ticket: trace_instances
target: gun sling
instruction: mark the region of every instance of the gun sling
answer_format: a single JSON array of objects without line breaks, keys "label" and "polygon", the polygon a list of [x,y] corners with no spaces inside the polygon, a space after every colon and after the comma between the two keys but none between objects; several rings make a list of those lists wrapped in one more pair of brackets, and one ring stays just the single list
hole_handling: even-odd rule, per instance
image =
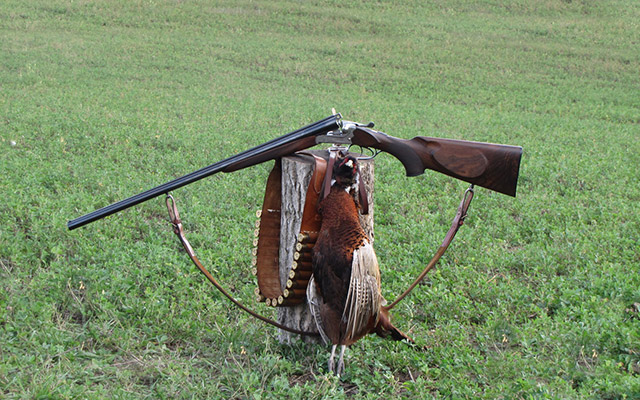
[{"label": "gun sling", "polygon": [[[306,301],[306,287],[311,273],[311,253],[322,221],[316,209],[327,179],[331,179],[331,170],[324,159],[310,153],[302,152],[305,156],[313,156],[315,164],[313,173],[307,190],[300,232],[297,238],[296,249],[288,281],[285,285],[281,284],[279,272],[279,256],[277,251],[280,241],[281,196],[281,182],[282,172],[280,160],[277,160],[268,178],[262,210],[258,211],[259,225],[255,232],[256,237],[253,263],[258,280],[257,292],[259,301],[263,301],[269,306],[289,306],[299,304]],[[319,336],[317,332],[308,332],[289,327],[261,315],[243,305],[224,289],[198,259],[184,232],[175,200],[169,193],[165,199],[173,229],[193,263],[218,290],[238,307],[257,319],[289,332],[302,335]],[[425,268],[408,289],[399,296],[385,309],[390,310],[409,294],[435,265],[445,252],[463,223],[474,192],[472,184],[465,192],[451,226],[438,250]],[[367,207],[365,204],[360,211],[364,213]]]}]

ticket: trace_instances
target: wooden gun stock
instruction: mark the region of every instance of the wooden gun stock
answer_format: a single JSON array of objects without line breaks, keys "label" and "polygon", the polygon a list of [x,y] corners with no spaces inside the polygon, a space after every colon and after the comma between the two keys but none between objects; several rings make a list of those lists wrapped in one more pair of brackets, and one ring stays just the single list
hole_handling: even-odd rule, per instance
[{"label": "wooden gun stock", "polygon": [[409,140],[396,138],[374,130],[363,127],[357,127],[354,132],[353,143],[361,146],[375,148],[390,153],[400,160],[405,167],[407,176],[415,176],[424,173],[425,169],[430,169],[464,181],[515,197],[522,151],[522,147],[459,140],[425,137],[419,136]]}]

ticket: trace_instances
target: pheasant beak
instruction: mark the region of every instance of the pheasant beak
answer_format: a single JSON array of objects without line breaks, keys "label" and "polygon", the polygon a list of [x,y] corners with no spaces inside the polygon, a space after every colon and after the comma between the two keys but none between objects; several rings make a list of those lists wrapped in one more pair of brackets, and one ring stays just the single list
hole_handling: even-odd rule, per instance
[{"label": "pheasant beak", "polygon": [[347,167],[352,168],[353,168],[353,161],[349,159],[345,164]]}]

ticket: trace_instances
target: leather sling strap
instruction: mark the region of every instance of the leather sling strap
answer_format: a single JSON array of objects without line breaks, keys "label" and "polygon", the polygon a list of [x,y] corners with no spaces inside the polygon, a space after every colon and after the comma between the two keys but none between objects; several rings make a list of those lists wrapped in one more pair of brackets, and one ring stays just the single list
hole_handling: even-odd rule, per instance
[{"label": "leather sling strap", "polygon": [[337,155],[338,150],[329,150],[329,158],[327,166],[323,184],[322,199],[326,198],[329,195],[331,187],[331,183],[333,176],[333,170],[335,163]]},{"label": "leather sling strap", "polygon": [[365,185],[361,174],[358,175],[360,175],[358,184],[359,186],[358,194],[360,210],[362,215],[367,215],[369,212],[369,205],[367,193]]},{"label": "leather sling strap", "polygon": [[307,332],[288,327],[277,322],[269,318],[263,316],[251,310],[232,297],[217,281],[198,259],[192,247],[187,239],[186,239],[175,200],[171,195],[167,195],[166,199],[166,203],[174,232],[179,238],[184,248],[192,261],[196,266],[205,276],[219,291],[238,307],[252,316],[262,321],[289,332],[302,335],[313,336],[320,336],[315,332]]},{"label": "leather sling strap", "polygon": [[459,229],[463,224],[467,214],[468,209],[474,193],[474,185],[471,185],[465,192],[452,223],[451,227],[447,233],[443,242],[433,257],[425,268],[408,289],[399,296],[389,305],[384,307],[387,311],[392,309],[394,307],[415,288],[426,275],[436,264],[445,252],[457,233]]},{"label": "leather sling strap", "polygon": [[[184,248],[192,261],[196,266],[217,289],[238,307],[252,316],[262,321],[277,327],[283,330],[297,334],[311,336],[319,336],[319,333],[302,331],[283,325],[269,318],[263,316],[251,310],[232,297],[216,280],[211,274],[202,264],[197,257],[192,247],[186,238],[184,232],[175,200],[171,195],[167,194],[166,203],[174,232],[179,238]],[[428,264],[408,289],[395,299],[390,305],[383,307],[387,312],[394,307],[410,293],[436,264],[447,249],[467,216],[467,212],[474,194],[474,185],[471,185],[465,192],[451,226],[445,237],[444,241]]]},{"label": "leather sling strap", "polygon": [[313,157],[314,161],[314,170],[306,193],[300,230],[302,232],[319,232],[321,225],[321,219],[318,214],[317,207],[318,203],[323,199],[321,197],[323,189],[324,181],[328,172],[327,161],[323,158],[310,152],[303,151],[296,154],[298,154]]}]

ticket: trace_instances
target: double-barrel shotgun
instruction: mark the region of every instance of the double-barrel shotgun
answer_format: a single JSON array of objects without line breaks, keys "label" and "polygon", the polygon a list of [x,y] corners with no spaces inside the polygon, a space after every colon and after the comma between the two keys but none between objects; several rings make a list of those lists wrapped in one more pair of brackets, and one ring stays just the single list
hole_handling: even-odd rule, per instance
[{"label": "double-barrel shotgun", "polygon": [[372,122],[366,125],[342,119],[341,114],[334,114],[328,117],[193,172],[128,198],[102,208],[68,222],[68,228],[72,230],[194,182],[220,172],[231,172],[289,155],[322,143],[355,145],[380,151],[390,153],[401,161],[405,168],[407,176],[416,176],[422,174],[427,168],[455,178],[515,197],[522,149],[516,146],[418,136],[409,140],[394,137],[372,129]]}]

